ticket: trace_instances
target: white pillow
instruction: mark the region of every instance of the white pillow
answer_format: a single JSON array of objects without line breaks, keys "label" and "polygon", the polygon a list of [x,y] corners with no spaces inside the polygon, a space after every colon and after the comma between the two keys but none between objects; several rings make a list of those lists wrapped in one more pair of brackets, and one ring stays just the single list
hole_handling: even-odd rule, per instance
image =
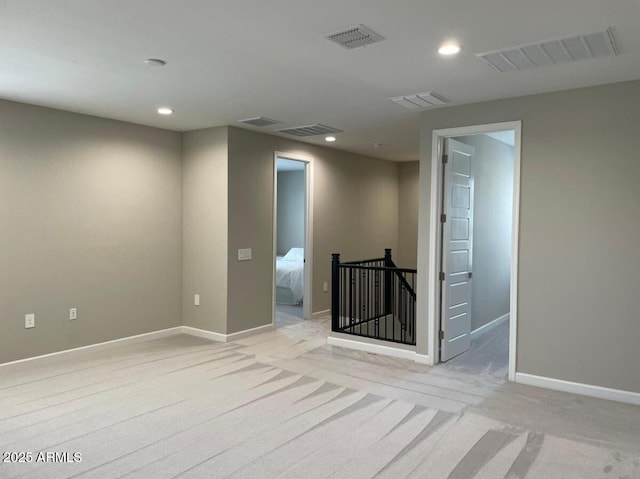
[{"label": "white pillow", "polygon": [[291,248],[287,253],[282,259],[282,261],[286,261],[301,262],[304,260],[304,248]]}]

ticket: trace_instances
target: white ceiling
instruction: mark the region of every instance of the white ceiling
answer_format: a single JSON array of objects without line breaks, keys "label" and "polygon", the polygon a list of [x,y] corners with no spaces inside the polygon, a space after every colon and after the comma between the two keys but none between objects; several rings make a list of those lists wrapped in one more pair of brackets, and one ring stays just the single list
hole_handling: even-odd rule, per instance
[{"label": "white ceiling", "polygon": [[[259,131],[318,123],[343,129],[333,147],[393,160],[417,160],[419,144],[419,112],[405,109],[389,101],[390,97],[432,90],[459,104],[636,79],[640,78],[640,0],[428,0],[266,0],[0,0],[0,97],[180,131],[228,124],[241,126],[236,120],[263,115],[284,122]],[[619,56],[498,74],[473,54],[601,30],[611,26],[620,52]],[[346,51],[323,38],[324,34],[361,23],[387,38],[381,43]],[[463,46],[463,52],[454,58],[441,58],[436,51],[441,41],[456,38]],[[146,66],[142,60],[157,57],[169,62],[163,69]],[[171,117],[158,116],[155,109],[166,104],[176,111]],[[320,136],[304,140],[328,146]]]}]

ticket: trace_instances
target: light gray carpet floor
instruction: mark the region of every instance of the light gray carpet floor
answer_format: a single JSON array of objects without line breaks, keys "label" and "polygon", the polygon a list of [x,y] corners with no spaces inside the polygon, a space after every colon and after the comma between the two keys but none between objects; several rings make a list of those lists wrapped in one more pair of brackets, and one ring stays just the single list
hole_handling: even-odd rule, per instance
[{"label": "light gray carpet floor", "polygon": [[509,335],[509,323],[505,321],[493,329],[483,334],[471,338],[471,349],[450,360],[441,366],[454,371],[463,372],[472,375],[489,375],[499,378],[506,379],[508,375]]},{"label": "light gray carpet floor", "polygon": [[280,328],[293,325],[303,321],[303,309],[302,305],[284,305],[276,303],[276,328]]},{"label": "light gray carpet floor", "polygon": [[507,383],[490,368],[468,373],[465,367],[440,366],[432,368],[402,360],[327,346],[328,321],[304,321],[275,331],[225,344],[182,335],[99,351],[77,353],[0,368],[0,451],[30,451],[81,452],[81,463],[0,463],[0,478],[114,478],[119,477],[162,478],[404,478],[640,478],[640,408]]}]

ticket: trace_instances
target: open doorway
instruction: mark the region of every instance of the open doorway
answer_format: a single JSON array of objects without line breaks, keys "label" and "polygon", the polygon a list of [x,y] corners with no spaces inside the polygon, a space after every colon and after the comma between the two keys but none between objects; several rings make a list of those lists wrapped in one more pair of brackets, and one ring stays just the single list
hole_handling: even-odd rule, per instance
[{"label": "open doorway", "polygon": [[434,159],[436,190],[431,193],[436,195],[436,221],[432,221],[432,237],[435,241],[435,250],[431,261],[435,276],[430,293],[434,303],[429,319],[434,341],[431,351],[436,362],[446,363],[446,367],[473,374],[482,372],[499,378],[515,376],[515,354],[517,279],[517,221],[519,190],[519,155],[520,123],[512,123],[434,131],[434,140],[438,158]]},{"label": "open doorway", "polygon": [[311,294],[311,275],[310,206],[310,185],[311,165],[310,161],[284,154],[276,153],[274,160],[274,300],[273,321],[276,328],[286,327],[310,318]]}]

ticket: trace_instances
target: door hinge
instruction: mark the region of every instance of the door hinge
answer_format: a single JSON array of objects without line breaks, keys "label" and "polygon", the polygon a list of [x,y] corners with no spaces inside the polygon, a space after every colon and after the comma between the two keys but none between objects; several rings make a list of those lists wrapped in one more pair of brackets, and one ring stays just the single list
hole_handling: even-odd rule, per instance
[{"label": "door hinge", "polygon": [[443,154],[442,158],[442,162],[443,164],[447,164],[448,162],[448,156],[447,154]]},{"label": "door hinge", "polygon": [[439,277],[440,281],[444,281],[446,279],[445,274],[444,272],[440,272],[439,275]]},{"label": "door hinge", "polygon": [[441,223],[445,223],[447,218],[446,214],[442,213],[440,216],[440,219]]},{"label": "door hinge", "polygon": [[439,338],[440,340],[444,340],[445,334],[444,336],[444,332],[442,329],[439,333]]}]

